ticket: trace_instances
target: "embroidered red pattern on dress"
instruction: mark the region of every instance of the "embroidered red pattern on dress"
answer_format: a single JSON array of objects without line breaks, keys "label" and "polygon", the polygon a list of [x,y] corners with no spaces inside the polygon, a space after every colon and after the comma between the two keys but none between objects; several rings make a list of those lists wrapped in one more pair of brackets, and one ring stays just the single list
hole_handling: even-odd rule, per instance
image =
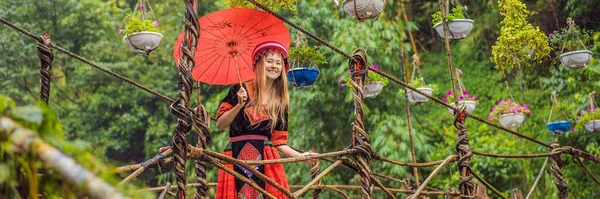
[{"label": "embroidered red pattern on dress", "polygon": [[270,119],[267,114],[263,111],[263,112],[259,114],[255,114],[255,108],[253,107],[248,107],[245,109],[245,113],[249,120],[253,126],[263,121],[269,120]]},{"label": "embroidered red pattern on dress", "polygon": [[238,194],[238,197],[241,199],[262,199],[263,197],[264,196],[255,189],[247,184],[245,184],[242,188]]}]

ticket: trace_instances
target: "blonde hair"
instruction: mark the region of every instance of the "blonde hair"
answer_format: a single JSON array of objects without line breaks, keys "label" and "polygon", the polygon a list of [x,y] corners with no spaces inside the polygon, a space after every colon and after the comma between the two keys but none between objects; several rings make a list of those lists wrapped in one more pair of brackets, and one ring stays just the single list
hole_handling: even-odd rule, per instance
[{"label": "blonde hair", "polygon": [[[266,88],[266,76],[264,66],[264,60],[267,55],[265,53],[255,64],[255,82],[254,97],[249,105],[255,107],[254,115],[258,115],[264,111],[266,112],[271,121],[270,125],[272,131],[281,118],[283,126],[287,125],[285,121],[286,114],[289,110],[289,95],[287,81],[287,75],[285,72],[285,63],[281,54],[276,54],[281,58],[282,66],[281,74],[272,84],[273,88],[270,93],[264,93]],[[269,100],[266,102],[266,106],[262,106],[262,102],[268,95]]]}]

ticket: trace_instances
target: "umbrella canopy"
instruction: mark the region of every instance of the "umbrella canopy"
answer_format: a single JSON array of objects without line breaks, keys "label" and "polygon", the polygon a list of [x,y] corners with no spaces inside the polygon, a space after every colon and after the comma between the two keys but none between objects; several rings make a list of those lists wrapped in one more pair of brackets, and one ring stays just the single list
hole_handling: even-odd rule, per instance
[{"label": "umbrella canopy", "polygon": [[[254,9],[239,8],[222,10],[208,14],[199,19],[200,27],[200,36],[194,58],[196,64],[192,71],[192,76],[195,80],[209,84],[220,85],[226,85],[244,82],[254,78],[252,52],[257,45],[267,41],[275,40],[280,42],[288,49],[291,42],[290,33],[282,21],[266,12]],[[174,58],[177,63],[181,55],[180,47],[183,41],[183,37],[184,33],[182,32],[176,41],[174,47]]]}]

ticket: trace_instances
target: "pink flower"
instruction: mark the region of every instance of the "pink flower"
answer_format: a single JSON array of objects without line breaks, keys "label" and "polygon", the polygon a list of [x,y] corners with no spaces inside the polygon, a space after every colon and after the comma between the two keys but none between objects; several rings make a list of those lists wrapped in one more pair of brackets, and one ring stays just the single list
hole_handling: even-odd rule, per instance
[{"label": "pink flower", "polygon": [[343,88],[347,85],[345,84],[342,84],[340,85],[342,89]]},{"label": "pink flower", "polygon": [[464,100],[464,96],[460,96],[459,100],[460,98],[460,100]]},{"label": "pink flower", "polygon": [[144,6],[142,5],[140,5],[140,8],[142,12],[145,12],[146,11]]},{"label": "pink flower", "polygon": [[373,64],[373,68],[376,70],[380,70],[379,69],[377,64]]},{"label": "pink flower", "polygon": [[117,34],[120,34],[124,31],[122,29],[118,28],[117,32],[119,33]]},{"label": "pink flower", "polygon": [[153,20],[152,24],[154,27],[158,27],[158,25],[159,25],[157,20]]},{"label": "pink flower", "polygon": [[463,91],[462,94],[464,95],[468,95],[468,92],[467,91]]},{"label": "pink flower", "polygon": [[341,83],[343,80],[344,79],[340,76],[338,79],[338,83],[339,81]]},{"label": "pink flower", "polygon": [[475,101],[478,101],[479,99],[480,98],[475,98]]},{"label": "pink flower", "polygon": [[491,113],[488,118],[488,120],[493,120],[493,115]]},{"label": "pink flower", "polygon": [[452,92],[450,91],[449,90],[446,94],[446,96],[448,96],[452,95]]}]

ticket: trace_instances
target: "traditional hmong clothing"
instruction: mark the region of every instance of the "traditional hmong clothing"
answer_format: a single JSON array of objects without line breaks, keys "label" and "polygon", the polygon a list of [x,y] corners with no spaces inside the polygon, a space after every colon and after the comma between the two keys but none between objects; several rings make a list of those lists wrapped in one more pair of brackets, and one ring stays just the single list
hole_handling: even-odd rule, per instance
[{"label": "traditional hmong clothing", "polygon": [[[287,112],[284,118],[278,119],[277,125],[271,131],[270,119],[265,112],[257,115],[254,114],[254,107],[243,107],[235,117],[231,124],[229,133],[230,141],[223,154],[242,160],[265,160],[280,159],[278,151],[275,147],[287,144]],[[230,174],[222,170],[219,170],[216,195],[216,199],[249,199],[264,198],[262,194],[252,187],[240,180],[236,179]],[[255,165],[254,168],[281,185],[283,188],[289,189],[284,169],[282,164],[268,164],[264,165]],[[226,164],[225,166],[243,175],[248,177],[271,194],[278,198],[287,198],[283,193],[258,178],[239,165]],[[240,85],[236,84],[231,87],[228,94],[223,100],[217,112],[216,117],[218,118],[224,113],[232,109],[238,102],[237,95]],[[254,82],[250,82],[244,85],[244,87],[251,98],[254,98]],[[250,99],[246,102],[249,103],[252,99]],[[282,121],[285,121],[286,126]]]}]

